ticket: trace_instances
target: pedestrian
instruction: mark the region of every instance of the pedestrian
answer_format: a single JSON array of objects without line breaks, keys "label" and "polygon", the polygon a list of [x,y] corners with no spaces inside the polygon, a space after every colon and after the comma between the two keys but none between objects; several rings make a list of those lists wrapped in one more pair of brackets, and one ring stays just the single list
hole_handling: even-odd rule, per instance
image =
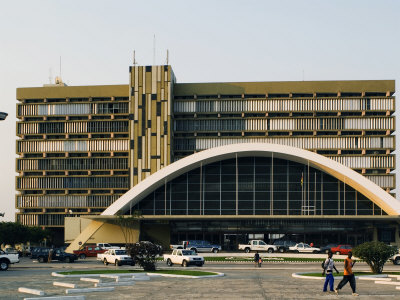
[{"label": "pedestrian", "polygon": [[48,263],[50,263],[52,261],[53,249],[52,247],[50,250],[49,248],[48,259]]},{"label": "pedestrian", "polygon": [[334,292],[334,287],[333,289],[334,283],[333,270],[337,271],[335,272],[338,273],[340,272],[336,269],[334,262],[332,258],[333,255],[331,251],[328,252],[328,257],[325,261],[323,265],[323,271],[322,273],[323,277],[326,273],[326,277],[325,282],[323,288],[323,292],[327,292],[327,287],[329,282],[330,291],[333,292]]},{"label": "pedestrian", "polygon": [[256,268],[259,263],[260,257],[260,256],[258,252],[257,250],[254,256],[254,260],[255,266]]},{"label": "pedestrian", "polygon": [[261,255],[259,258],[258,267],[261,267],[262,265],[262,260]]},{"label": "pedestrian", "polygon": [[335,290],[335,293],[338,294],[342,287],[348,283],[346,282],[349,282],[352,290],[352,295],[355,296],[359,296],[359,295],[356,291],[356,282],[355,277],[352,270],[353,265],[354,267],[355,261],[351,259],[352,257],[352,252],[350,251],[347,258],[345,259],[344,264],[344,274],[343,278]]}]

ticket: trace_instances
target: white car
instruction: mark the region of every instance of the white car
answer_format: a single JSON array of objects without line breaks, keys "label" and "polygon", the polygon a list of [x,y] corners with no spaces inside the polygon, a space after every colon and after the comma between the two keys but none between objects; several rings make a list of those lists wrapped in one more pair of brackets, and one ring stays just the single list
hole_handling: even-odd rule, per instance
[{"label": "white car", "polygon": [[127,254],[125,250],[117,249],[110,249],[106,251],[107,252],[97,254],[97,260],[101,261],[106,265],[110,264],[114,264],[115,266],[128,265],[135,265],[135,263],[133,259],[128,255]]},{"label": "white car", "polygon": [[18,263],[19,261],[19,259],[18,254],[8,254],[3,251],[0,250],[0,271],[6,271],[8,268],[10,264]]},{"label": "white car", "polygon": [[168,266],[172,266],[174,264],[178,264],[183,266],[184,267],[191,265],[203,266],[204,264],[204,259],[202,256],[198,256],[197,253],[191,250],[187,249],[174,249],[171,255],[164,255],[164,262],[165,260]]},{"label": "white car", "polygon": [[108,243],[97,243],[96,246],[101,248],[102,249],[107,249],[105,250],[114,249],[122,249],[118,246],[113,246]]},{"label": "white car", "polygon": [[320,252],[320,248],[312,247],[310,245],[303,243],[299,243],[294,246],[289,247],[289,250],[298,253],[318,253]]},{"label": "white car", "polygon": [[273,245],[266,244],[264,241],[260,240],[252,240],[247,244],[239,244],[238,249],[239,250],[243,250],[247,253],[249,253],[251,251],[265,251],[269,253],[272,253],[277,251],[278,250],[277,246]]}]

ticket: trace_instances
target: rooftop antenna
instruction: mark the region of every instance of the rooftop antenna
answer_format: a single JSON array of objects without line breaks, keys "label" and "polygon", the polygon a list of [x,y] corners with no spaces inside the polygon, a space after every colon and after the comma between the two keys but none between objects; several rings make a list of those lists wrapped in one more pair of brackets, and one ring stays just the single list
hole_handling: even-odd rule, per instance
[{"label": "rooftop antenna", "polygon": [[52,79],[53,81],[52,74],[52,69],[50,66],[49,71],[49,84],[52,84]]},{"label": "rooftop antenna", "polygon": [[153,42],[153,65],[155,65],[156,53],[155,55],[156,43],[156,37],[154,33]]},{"label": "rooftop antenna", "polygon": [[133,52],[133,65],[136,66],[137,64],[137,62],[135,58],[135,49]]},{"label": "rooftop antenna", "polygon": [[168,65],[169,61],[169,51],[167,48],[166,59],[166,65]]}]

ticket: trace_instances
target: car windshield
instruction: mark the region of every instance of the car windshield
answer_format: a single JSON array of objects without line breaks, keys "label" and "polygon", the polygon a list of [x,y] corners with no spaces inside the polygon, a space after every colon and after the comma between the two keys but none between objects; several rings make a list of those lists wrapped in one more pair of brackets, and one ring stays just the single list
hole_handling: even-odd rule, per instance
[{"label": "car windshield", "polygon": [[310,245],[306,244],[304,244],[304,248],[311,248]]},{"label": "car windshield", "polygon": [[116,250],[115,253],[117,255],[125,255],[126,253],[126,251],[124,250]]},{"label": "car windshield", "polygon": [[196,255],[196,253],[194,251],[190,250],[183,250],[182,253],[184,255]]}]

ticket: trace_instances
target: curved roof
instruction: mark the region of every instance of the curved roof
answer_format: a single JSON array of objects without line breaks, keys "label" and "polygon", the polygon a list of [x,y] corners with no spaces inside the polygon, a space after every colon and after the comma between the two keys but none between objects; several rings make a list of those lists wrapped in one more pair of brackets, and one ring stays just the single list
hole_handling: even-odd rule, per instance
[{"label": "curved roof", "polygon": [[400,215],[400,202],[374,183],[355,171],[337,162],[318,154],[302,149],[283,145],[262,143],[244,143],[242,144],[234,144],[208,149],[191,155],[169,165],[151,175],[139,183],[123,195],[104,211],[101,215],[115,215],[119,211],[125,212],[135,205],[151,192],[162,186],[167,182],[189,171],[199,167],[202,164],[207,164],[222,160],[238,157],[253,156],[261,156],[274,157],[299,162],[297,163],[307,164],[328,174],[344,182],[364,195],[380,207],[389,215]]}]

